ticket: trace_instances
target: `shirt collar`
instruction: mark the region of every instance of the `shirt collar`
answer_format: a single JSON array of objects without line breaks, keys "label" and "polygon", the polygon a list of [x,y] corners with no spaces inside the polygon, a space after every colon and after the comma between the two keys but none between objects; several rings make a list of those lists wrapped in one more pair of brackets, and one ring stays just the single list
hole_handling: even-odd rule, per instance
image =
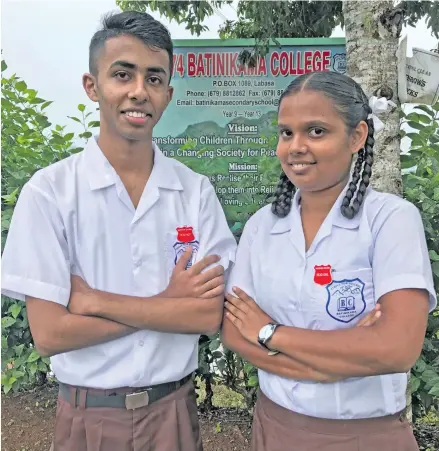
[{"label": "shirt collar", "polygon": [[[88,141],[84,150],[85,168],[91,190],[96,190],[108,187],[114,185],[119,178],[116,172],[100,148],[97,142],[99,136],[94,136]],[[175,190],[184,190],[180,178],[175,168],[175,164],[169,158],[165,157],[157,145],[153,142],[154,160],[154,164],[150,179],[153,179],[156,186],[160,188]]]},{"label": "shirt collar", "polygon": [[171,158],[165,156],[159,148],[155,143],[153,143],[154,157],[154,164],[153,171],[156,177],[157,185],[159,188],[182,191],[183,190],[183,186],[181,182],[181,179],[175,167],[177,162]]},{"label": "shirt collar", "polygon": [[[358,227],[361,219],[361,215],[363,204],[360,209],[360,210],[354,218],[350,219],[343,216],[340,209],[347,190],[350,184],[348,183],[338,197],[325,220],[325,223],[345,229],[354,229]],[[272,234],[284,233],[289,231],[299,225],[301,226],[300,209],[300,203],[301,191],[297,190],[292,200],[291,211],[286,217],[276,219],[271,230]],[[370,189],[372,188],[368,187],[366,194]]]},{"label": "shirt collar", "polygon": [[108,187],[115,184],[116,180],[116,172],[107,159],[99,147],[97,142],[98,136],[93,136],[88,141],[84,150],[85,171],[86,171],[91,190],[95,190]]}]

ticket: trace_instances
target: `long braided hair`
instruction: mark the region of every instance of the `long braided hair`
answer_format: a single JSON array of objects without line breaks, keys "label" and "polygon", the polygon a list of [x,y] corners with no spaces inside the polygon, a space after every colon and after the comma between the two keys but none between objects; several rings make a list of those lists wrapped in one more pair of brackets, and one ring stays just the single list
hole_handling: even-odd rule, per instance
[{"label": "long braided hair", "polygon": [[[279,108],[283,98],[305,90],[321,92],[332,100],[335,108],[345,123],[350,134],[362,120],[368,124],[368,135],[364,147],[358,153],[351,179],[341,206],[341,214],[351,220],[358,212],[362,204],[372,173],[374,137],[374,129],[373,120],[367,118],[371,112],[367,97],[362,89],[354,80],[347,76],[336,72],[315,72],[300,76],[293,80],[281,95],[279,103]],[[288,215],[291,209],[292,201],[296,188],[282,170],[272,205],[272,212],[279,217],[284,217]]]}]

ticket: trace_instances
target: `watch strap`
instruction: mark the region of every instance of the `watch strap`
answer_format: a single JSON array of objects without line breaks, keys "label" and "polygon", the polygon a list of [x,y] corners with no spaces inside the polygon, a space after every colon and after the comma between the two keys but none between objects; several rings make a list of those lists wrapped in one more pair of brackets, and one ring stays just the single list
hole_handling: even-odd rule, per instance
[{"label": "watch strap", "polygon": [[272,337],[278,326],[280,326],[280,324],[278,323],[272,322],[270,323],[269,323],[265,326],[272,326],[272,328],[270,336],[264,340],[258,338],[258,342],[269,351],[273,351],[273,350],[269,348],[266,344]]}]

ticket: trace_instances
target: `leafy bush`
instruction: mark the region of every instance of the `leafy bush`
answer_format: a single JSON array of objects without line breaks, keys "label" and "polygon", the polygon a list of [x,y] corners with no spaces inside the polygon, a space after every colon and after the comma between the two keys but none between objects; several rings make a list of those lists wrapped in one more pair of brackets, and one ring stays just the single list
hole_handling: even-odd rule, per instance
[{"label": "leafy bush", "polygon": [[[422,105],[416,107],[416,112],[411,113],[404,117],[404,122],[416,131],[405,135],[411,139],[411,146],[408,155],[402,155],[402,167],[408,171],[403,175],[404,189],[404,197],[417,206],[421,213],[424,225],[435,282],[436,291],[439,292],[439,103],[431,107]],[[432,406],[439,409],[439,308],[429,315],[428,327],[421,356],[412,370],[411,381],[411,386],[413,397],[413,405],[415,416],[424,415]]]},{"label": "leafy bush", "polygon": [[[7,66],[3,60],[1,64],[2,78],[1,145],[2,178],[1,182],[2,208],[1,230],[3,248],[14,206],[22,187],[36,171],[83,149],[82,147],[73,147],[75,133],[64,133],[65,127],[59,126],[52,127],[45,113],[46,108],[52,103],[39,97],[37,91],[28,88],[25,82],[14,75],[8,78],[3,76]],[[1,296],[1,321],[2,333],[1,340],[2,372],[1,383],[5,393],[37,383],[42,383],[50,369],[49,359],[40,357],[34,347],[30,331],[24,302]],[[84,125],[84,132],[79,134],[79,138],[88,138],[92,135],[88,128],[97,126],[98,122],[86,123],[86,119],[93,113],[85,112],[85,105],[79,105],[78,109],[82,114],[82,118],[71,118]]]},{"label": "leafy bush", "polygon": [[258,382],[257,369],[249,363],[244,361],[240,356],[223,347],[218,334],[212,337],[201,336],[200,343],[199,366],[197,373],[201,380],[205,382],[205,387],[206,395],[202,405],[206,410],[212,408],[213,389],[213,385],[223,385],[229,388],[238,394],[242,395],[247,409],[251,411],[256,400],[256,395],[258,387]]}]

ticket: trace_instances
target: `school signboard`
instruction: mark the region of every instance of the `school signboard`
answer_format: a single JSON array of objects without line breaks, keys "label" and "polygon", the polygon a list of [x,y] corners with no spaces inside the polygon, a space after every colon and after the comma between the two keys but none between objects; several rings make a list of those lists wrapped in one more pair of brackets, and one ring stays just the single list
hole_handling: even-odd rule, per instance
[{"label": "school signboard", "polygon": [[253,40],[183,40],[174,42],[175,48],[173,76],[174,96],[162,119],[155,129],[154,140],[165,154],[184,163],[194,170],[209,177],[225,210],[230,227],[234,230],[239,229],[249,216],[267,202],[275,190],[281,168],[275,154],[277,139],[276,117],[279,98],[285,87],[298,75],[314,71],[346,71],[345,39],[333,38],[329,39],[279,39],[281,46],[273,45],[266,56],[258,59],[253,67],[241,66],[238,57],[243,50],[252,50]]}]

